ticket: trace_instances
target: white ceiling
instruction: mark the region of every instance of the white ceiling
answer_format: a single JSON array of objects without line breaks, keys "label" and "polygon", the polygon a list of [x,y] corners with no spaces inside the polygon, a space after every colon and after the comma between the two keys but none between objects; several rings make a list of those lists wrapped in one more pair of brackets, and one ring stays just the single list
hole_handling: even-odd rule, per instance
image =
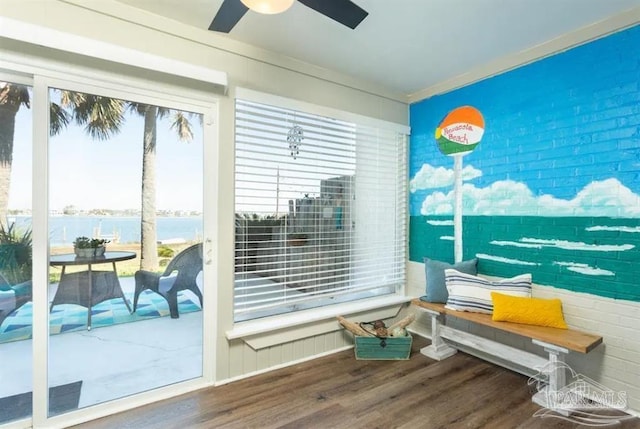
[{"label": "white ceiling", "polygon": [[[249,11],[228,35],[221,33],[214,34],[250,44],[319,66],[382,85],[389,90],[409,95],[444,82],[473,69],[544,43],[557,37],[639,6],[640,0],[352,0],[370,13],[354,31],[296,2],[287,12],[277,15],[262,15]],[[118,0],[123,3],[206,30],[223,0]]]}]

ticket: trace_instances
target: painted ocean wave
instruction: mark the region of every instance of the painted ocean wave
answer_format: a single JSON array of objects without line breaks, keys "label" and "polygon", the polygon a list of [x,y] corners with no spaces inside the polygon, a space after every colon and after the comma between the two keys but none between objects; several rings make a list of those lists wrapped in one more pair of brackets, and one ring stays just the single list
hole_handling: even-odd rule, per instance
[{"label": "painted ocean wave", "polygon": [[478,259],[482,259],[514,265],[535,266],[541,265],[538,263],[530,262],[516,259],[484,254],[479,253],[475,255]]},{"label": "painted ocean wave", "polygon": [[495,240],[490,242],[490,244],[500,246],[510,246],[528,248],[534,248],[539,249],[543,247],[542,244],[536,244],[520,242],[508,241],[503,241]]},{"label": "painted ocean wave", "polygon": [[[480,258],[479,271],[484,274],[501,277],[511,277],[524,271],[531,272],[535,283],[620,299],[640,301],[640,289],[637,285],[640,277],[640,218],[545,216],[463,216],[462,246],[464,260],[476,256]],[[410,240],[409,247],[411,261],[421,262],[426,257],[452,263],[454,258],[454,226],[442,224],[451,221],[451,215],[411,216]]]},{"label": "painted ocean wave", "polygon": [[601,231],[619,232],[632,233],[640,233],[640,227],[615,226],[593,226],[585,228],[585,230],[590,232]]},{"label": "painted ocean wave", "polygon": [[427,220],[427,222],[429,225],[438,226],[454,226],[454,221],[452,220]]},{"label": "painted ocean wave", "polygon": [[556,247],[561,249],[570,250],[595,251],[611,252],[614,251],[626,251],[635,248],[635,246],[630,244],[614,245],[589,244],[582,242],[576,242],[565,240],[552,240],[532,238],[522,238],[517,241],[502,241],[496,240],[489,242],[492,244],[502,246],[510,246],[536,248],[540,249],[544,247]]},{"label": "painted ocean wave", "polygon": [[586,275],[595,276],[615,276],[615,273],[611,271],[589,266],[588,264],[571,262],[554,262],[555,265],[567,267],[568,270],[582,274]]}]

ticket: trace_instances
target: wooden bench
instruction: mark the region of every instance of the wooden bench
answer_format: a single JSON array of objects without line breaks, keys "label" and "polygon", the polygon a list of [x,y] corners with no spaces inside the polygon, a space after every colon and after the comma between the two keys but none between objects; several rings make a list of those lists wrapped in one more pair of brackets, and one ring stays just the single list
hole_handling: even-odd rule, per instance
[{"label": "wooden bench", "polygon": [[[432,332],[431,345],[422,349],[421,353],[435,360],[442,360],[455,354],[459,348],[463,349],[467,348],[479,351],[486,355],[496,357],[498,361],[512,362],[515,366],[504,365],[512,369],[524,373],[520,368],[526,368],[539,373],[545,368],[549,368],[546,390],[558,393],[566,384],[566,378],[564,362],[567,355],[571,352],[586,354],[603,342],[603,337],[571,329],[562,329],[505,322],[492,321],[491,315],[446,309],[444,304],[431,303],[413,299],[411,304],[428,313],[431,318]],[[533,343],[544,348],[548,355],[548,359],[532,353],[446,326],[447,317],[453,317],[531,339]],[[532,398],[537,404],[549,408],[546,399],[547,395],[541,390]],[[531,376],[537,373],[527,373]]]}]

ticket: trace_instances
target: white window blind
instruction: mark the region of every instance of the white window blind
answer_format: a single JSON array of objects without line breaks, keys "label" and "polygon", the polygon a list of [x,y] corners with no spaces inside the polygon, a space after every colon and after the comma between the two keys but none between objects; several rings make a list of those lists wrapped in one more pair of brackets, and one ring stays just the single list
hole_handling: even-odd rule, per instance
[{"label": "white window blind", "polygon": [[234,310],[235,320],[240,321],[359,299],[364,299],[398,292],[405,280],[406,240],[406,134],[371,126],[371,120],[365,125],[271,105],[238,99],[236,103],[235,141],[235,205],[236,209]]}]

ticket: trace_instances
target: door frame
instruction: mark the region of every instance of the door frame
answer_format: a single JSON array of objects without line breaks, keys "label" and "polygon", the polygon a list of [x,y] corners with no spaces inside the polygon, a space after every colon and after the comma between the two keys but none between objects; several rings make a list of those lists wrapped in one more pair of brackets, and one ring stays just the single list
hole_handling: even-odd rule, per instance
[{"label": "door frame", "polygon": [[[215,298],[217,294],[217,280],[218,228],[218,173],[216,168],[204,168],[218,165],[219,129],[219,99],[209,93],[180,85],[181,79],[176,76],[177,85],[139,79],[121,74],[112,74],[96,69],[75,66],[47,60],[15,55],[0,51],[3,59],[7,59],[0,71],[0,77],[32,85],[33,160],[32,168],[33,190],[32,195],[33,255],[33,407],[32,424],[34,428],[77,424],[212,385],[215,381],[217,329]],[[152,104],[203,114],[203,281],[205,290],[203,312],[202,377],[111,401],[48,418],[48,284],[49,258],[48,227],[49,208],[48,197],[48,93],[50,87],[62,88]]]}]

